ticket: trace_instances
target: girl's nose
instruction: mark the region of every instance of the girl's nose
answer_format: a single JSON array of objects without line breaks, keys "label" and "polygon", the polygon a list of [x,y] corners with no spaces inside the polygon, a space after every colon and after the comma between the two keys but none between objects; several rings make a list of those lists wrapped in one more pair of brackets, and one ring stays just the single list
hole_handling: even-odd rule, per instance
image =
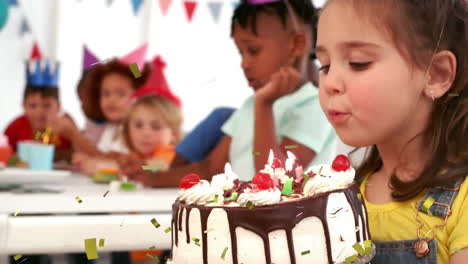
[{"label": "girl's nose", "polygon": [[327,73],[321,74],[319,83],[320,89],[322,89],[329,95],[334,95],[343,93],[345,90],[345,86],[342,73],[336,68],[334,68],[330,66]]}]

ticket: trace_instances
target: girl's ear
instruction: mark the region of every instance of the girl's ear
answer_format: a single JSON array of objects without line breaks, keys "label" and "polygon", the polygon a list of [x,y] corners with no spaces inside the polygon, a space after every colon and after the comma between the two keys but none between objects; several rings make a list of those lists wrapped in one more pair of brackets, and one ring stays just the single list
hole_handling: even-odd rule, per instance
[{"label": "girl's ear", "polygon": [[434,55],[433,59],[427,74],[427,82],[424,93],[429,98],[433,99],[439,98],[449,91],[454,81],[456,75],[457,67],[457,60],[454,54],[451,51],[445,50],[441,51]]}]

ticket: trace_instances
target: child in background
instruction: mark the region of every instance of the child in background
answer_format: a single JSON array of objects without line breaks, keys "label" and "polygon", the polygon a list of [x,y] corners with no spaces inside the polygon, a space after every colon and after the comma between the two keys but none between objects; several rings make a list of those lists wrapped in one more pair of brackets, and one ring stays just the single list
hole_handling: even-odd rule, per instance
[{"label": "child in background", "polygon": [[138,96],[142,96],[132,104],[128,114],[123,123],[123,136],[129,150],[135,155],[146,162],[144,164],[157,166],[163,169],[167,169],[171,163],[175,155],[175,144],[179,141],[181,133],[182,117],[180,106],[174,101],[166,97],[160,96],[158,90],[154,89]]},{"label": "child in background", "polygon": [[322,65],[320,76],[320,99],[323,110],[345,144],[357,147],[372,147],[364,162],[357,170],[357,180],[361,182],[361,189],[367,208],[371,236],[377,248],[377,255],[371,262],[376,264],[397,263],[447,263],[456,264],[467,263],[468,255],[468,143],[468,2],[464,0],[393,0],[330,0],[324,8],[318,25],[317,56]]},{"label": "child in background", "polygon": [[[284,161],[286,157],[285,146],[295,146],[292,150],[301,163],[309,165],[313,162],[330,162],[334,156],[334,142],[336,137],[332,128],[321,111],[318,99],[318,91],[307,80],[308,57],[311,51],[314,37],[313,32],[316,17],[315,9],[310,1],[292,0],[286,2],[276,1],[270,3],[255,5],[242,1],[235,11],[232,21],[232,35],[242,57],[242,67],[250,85],[254,90],[255,94],[246,100],[242,107],[233,114],[223,127],[223,131],[226,135],[205,160],[164,172],[134,172],[131,162],[122,165],[123,171],[129,170],[130,176],[150,186],[177,186],[183,176],[190,173],[196,173],[205,179],[222,172],[226,162],[231,161],[234,170],[242,180],[249,180],[265,165],[270,148],[274,150],[276,157]],[[286,5],[291,5],[290,13]]]},{"label": "child in background", "polygon": [[[17,149],[17,145],[20,141],[29,140],[35,140],[41,138],[36,136],[44,133],[49,126],[49,120],[61,115],[58,83],[59,64],[48,61],[43,61],[39,60],[32,60],[26,65],[27,77],[27,84],[24,91],[23,100],[23,104],[24,114],[17,118],[11,123],[7,127],[4,133],[9,139],[9,142],[15,152]],[[63,137],[59,131],[52,130],[55,135],[52,142],[55,146],[55,159],[60,160],[64,159],[69,160],[71,155],[72,147],[69,141]],[[72,119],[67,115],[62,115],[64,119]]]}]

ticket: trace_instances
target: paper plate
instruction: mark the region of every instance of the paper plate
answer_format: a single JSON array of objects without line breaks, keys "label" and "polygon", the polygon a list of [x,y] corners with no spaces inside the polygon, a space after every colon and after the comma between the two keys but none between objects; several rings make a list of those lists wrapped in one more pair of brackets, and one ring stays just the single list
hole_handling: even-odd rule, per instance
[{"label": "paper plate", "polygon": [[4,169],[0,169],[0,184],[19,184],[42,183],[60,183],[72,174],[70,171],[58,170],[46,170],[42,171],[36,170],[32,170],[24,168],[6,168]]}]

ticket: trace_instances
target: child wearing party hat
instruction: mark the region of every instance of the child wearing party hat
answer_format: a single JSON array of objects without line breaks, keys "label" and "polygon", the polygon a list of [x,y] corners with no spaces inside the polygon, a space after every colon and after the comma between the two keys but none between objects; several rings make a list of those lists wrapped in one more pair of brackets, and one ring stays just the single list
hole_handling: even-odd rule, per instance
[{"label": "child wearing party hat", "polygon": [[[127,154],[128,150],[125,145],[122,138],[119,137],[121,127],[121,123],[128,109],[131,95],[144,84],[149,74],[150,70],[144,63],[147,47],[147,43],[124,57],[112,59],[106,62],[99,63],[99,59],[87,49],[85,49],[85,57],[83,62],[84,70],[83,76],[79,88],[79,95],[82,102],[83,111],[90,122],[102,124],[99,138],[95,138],[95,144],[73,124],[63,119],[56,119],[53,126],[57,130],[67,135],[72,142],[75,148],[74,163],[80,165],[93,157],[107,155],[113,153],[120,153]],[[129,65],[135,63],[139,66],[141,76],[135,77],[130,69]]]},{"label": "child wearing party hat", "polygon": [[26,85],[23,96],[23,105],[24,113],[9,124],[4,133],[8,138],[13,150],[16,151],[20,141],[35,140],[43,139],[48,141],[44,143],[54,143],[56,151],[56,159],[66,158],[70,156],[71,150],[71,146],[70,142],[55,131],[51,130],[48,124],[50,120],[57,116],[62,116],[66,119],[70,119],[69,115],[64,115],[61,111],[59,96],[59,89],[58,85],[60,65],[58,62],[53,62],[49,60],[43,60],[38,46],[34,45],[30,60],[26,64]]}]

